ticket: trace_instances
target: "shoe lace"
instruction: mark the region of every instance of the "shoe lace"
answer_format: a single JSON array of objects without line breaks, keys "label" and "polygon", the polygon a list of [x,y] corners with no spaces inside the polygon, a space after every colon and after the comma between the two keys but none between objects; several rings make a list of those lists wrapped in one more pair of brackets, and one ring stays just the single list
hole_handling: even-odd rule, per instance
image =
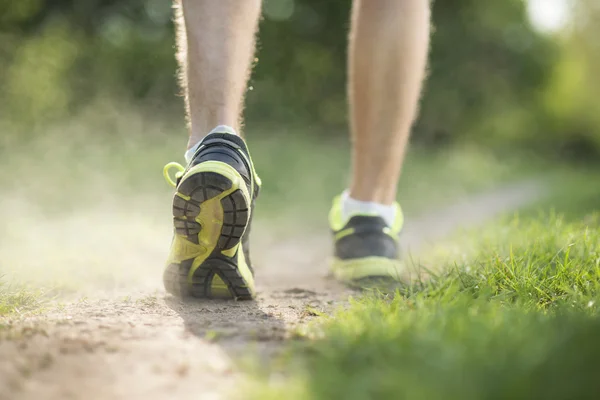
[{"label": "shoe lace", "polygon": [[[163,169],[163,175],[168,184],[172,186],[172,187],[176,187],[178,182],[184,174],[185,168],[180,164],[176,162],[167,163]],[[171,178],[170,170],[175,168],[177,171],[174,176],[175,180]]]}]

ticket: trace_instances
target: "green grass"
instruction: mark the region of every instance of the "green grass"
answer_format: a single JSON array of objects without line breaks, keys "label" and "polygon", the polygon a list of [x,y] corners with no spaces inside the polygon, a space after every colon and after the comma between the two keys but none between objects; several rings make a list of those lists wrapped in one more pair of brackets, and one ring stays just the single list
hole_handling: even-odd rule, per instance
[{"label": "green grass", "polygon": [[353,304],[351,311],[336,317],[345,319],[325,326],[326,337],[296,349],[296,359],[287,377],[256,390],[253,398],[268,399],[555,399],[594,399],[600,388],[597,381],[600,346],[597,341],[600,330],[600,320],[575,313],[552,316],[499,305],[485,300],[474,300],[463,294],[449,303],[397,300],[390,303],[373,299]]},{"label": "green grass", "polygon": [[[282,358],[259,373],[252,392],[256,399],[539,399],[594,399],[600,391],[597,377],[600,373],[600,215],[591,212],[600,193],[600,186],[589,187],[590,178],[598,179],[599,174],[571,172],[563,187],[555,187],[551,197],[534,209],[525,210],[523,217],[503,218],[482,228],[461,234],[436,247],[421,261],[428,271],[429,279],[416,280],[399,289],[395,295],[369,295],[354,299],[349,307],[319,321],[307,330],[304,339],[291,346]],[[566,211],[567,217],[557,216],[555,212],[540,213],[539,207]]]},{"label": "green grass", "polygon": [[34,310],[39,306],[41,294],[37,291],[29,288],[11,286],[0,280],[0,317],[1,317],[13,314],[22,314]]}]

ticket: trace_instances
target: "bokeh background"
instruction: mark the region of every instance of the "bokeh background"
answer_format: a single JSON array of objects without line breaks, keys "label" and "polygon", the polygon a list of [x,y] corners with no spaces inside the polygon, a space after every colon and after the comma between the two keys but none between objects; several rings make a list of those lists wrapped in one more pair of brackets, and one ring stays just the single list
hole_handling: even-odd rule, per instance
[{"label": "bokeh background", "polygon": [[[172,160],[182,161],[187,139],[183,102],[178,86],[172,3],[167,0],[0,0],[0,255],[0,277],[9,282],[34,282],[43,286],[129,288],[141,280],[156,288],[171,239],[170,188],[161,180],[162,166]],[[596,174],[569,174],[571,167],[594,171],[600,151],[600,40],[600,3],[595,0],[434,0],[430,72],[397,195],[408,217],[526,178],[539,182],[557,178],[545,186],[569,196],[572,190],[599,187]],[[327,214],[332,198],[346,187],[349,161],[345,88],[349,0],[266,0],[260,26],[257,59],[247,94],[246,133],[263,184],[255,229],[259,249],[271,249],[284,240],[302,258],[314,253],[315,262],[329,254]],[[600,201],[596,190],[581,210],[597,207]]]},{"label": "bokeh background", "polygon": [[[434,1],[430,73],[422,103],[422,111],[413,136],[414,142],[435,146],[464,141],[505,149],[529,147],[545,154],[593,158],[600,150],[600,104],[596,96],[600,88],[600,49],[597,38],[600,33],[600,4],[594,0],[509,0],[490,2],[475,0]],[[0,117],[3,135],[12,134],[24,135],[43,132],[32,128],[61,122],[106,101],[135,107],[138,112],[182,118],[182,99],[178,98],[171,3],[165,0],[1,0],[0,5]],[[333,135],[346,135],[345,65],[349,7],[348,0],[267,0],[260,28],[258,59],[247,96],[247,125],[251,127],[277,124],[286,126],[307,127],[306,134],[321,135],[325,130]]]}]

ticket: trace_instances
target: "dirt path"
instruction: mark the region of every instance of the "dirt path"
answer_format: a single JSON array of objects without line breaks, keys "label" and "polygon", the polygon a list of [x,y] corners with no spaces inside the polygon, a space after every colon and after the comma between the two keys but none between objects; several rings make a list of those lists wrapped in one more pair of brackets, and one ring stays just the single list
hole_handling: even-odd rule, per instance
[{"label": "dirt path", "polygon": [[[114,235],[115,206],[73,214],[42,226],[33,233],[45,239],[46,247],[33,254],[27,254],[27,244],[36,239],[30,231],[15,232],[10,247],[0,248],[4,255],[19,261],[20,268],[12,272],[16,278],[36,282],[47,282],[52,276],[60,285],[61,293],[72,291],[71,295],[54,304],[45,315],[0,320],[0,399],[216,399],[226,397],[242,376],[236,364],[241,357],[250,354],[267,357],[286,339],[293,328],[315,317],[311,309],[327,311],[344,302],[352,293],[326,276],[330,242],[327,234],[308,232],[300,237],[274,235],[264,226],[257,226],[255,249],[259,296],[256,302],[197,301],[185,303],[164,295],[159,280],[166,237],[156,234],[164,220],[148,221],[147,213],[130,212],[121,216],[129,223],[119,223],[120,235]],[[414,254],[420,246],[440,238],[458,227],[480,223],[501,212],[508,211],[533,201],[543,193],[542,187],[534,182],[524,182],[471,198],[464,202],[407,221],[406,232],[402,239],[405,250]]]}]

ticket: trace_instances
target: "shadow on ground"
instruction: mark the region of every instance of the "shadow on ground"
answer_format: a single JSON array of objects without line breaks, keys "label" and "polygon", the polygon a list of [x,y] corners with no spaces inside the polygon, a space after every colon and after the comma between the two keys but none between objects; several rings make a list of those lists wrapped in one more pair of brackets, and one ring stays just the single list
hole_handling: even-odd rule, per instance
[{"label": "shadow on ground", "polygon": [[180,299],[167,295],[164,300],[166,305],[178,314],[184,324],[185,331],[201,339],[217,343],[233,355],[246,348],[249,341],[264,345],[262,347],[276,346],[286,338],[287,332],[286,326],[281,314],[277,315],[268,309],[262,309],[260,301],[232,301],[222,300]]}]

